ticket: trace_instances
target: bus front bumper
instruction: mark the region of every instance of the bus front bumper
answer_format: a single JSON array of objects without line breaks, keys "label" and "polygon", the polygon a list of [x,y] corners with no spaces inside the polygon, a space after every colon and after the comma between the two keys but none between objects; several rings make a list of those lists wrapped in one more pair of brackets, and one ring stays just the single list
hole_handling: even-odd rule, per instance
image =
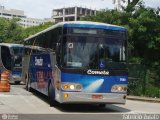
[{"label": "bus front bumper", "polygon": [[126,100],[126,94],[109,93],[89,93],[73,92],[61,92],[61,94],[57,94],[56,92],[56,100],[61,103],[103,103],[110,104],[108,103],[113,104],[125,104]]}]

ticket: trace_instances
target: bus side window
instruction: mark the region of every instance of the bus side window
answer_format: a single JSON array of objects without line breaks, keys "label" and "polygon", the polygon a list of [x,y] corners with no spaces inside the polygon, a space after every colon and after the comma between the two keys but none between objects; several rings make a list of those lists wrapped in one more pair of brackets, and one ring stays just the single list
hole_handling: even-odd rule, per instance
[{"label": "bus side window", "polygon": [[24,48],[24,55],[29,55],[30,53],[29,48]]},{"label": "bus side window", "polygon": [[12,70],[12,56],[11,56],[9,48],[5,46],[2,46],[1,49],[1,57],[3,65],[7,70]]},{"label": "bus side window", "polygon": [[62,32],[61,33],[62,30],[61,29],[63,28],[59,27],[57,28],[52,30],[47,33],[47,41],[48,47],[54,51],[56,50],[56,46],[59,39],[59,35],[60,36]]},{"label": "bus side window", "polygon": [[45,37],[46,41],[45,43],[48,45],[45,45],[49,47],[47,48],[51,48],[53,40],[52,35],[53,37],[52,32],[53,31],[50,31],[46,33],[46,39]]},{"label": "bus side window", "polygon": [[41,35],[37,37],[36,36],[36,41],[34,45],[36,46],[43,47],[43,48],[47,47],[44,41],[45,40],[45,36],[47,35],[43,34]]}]

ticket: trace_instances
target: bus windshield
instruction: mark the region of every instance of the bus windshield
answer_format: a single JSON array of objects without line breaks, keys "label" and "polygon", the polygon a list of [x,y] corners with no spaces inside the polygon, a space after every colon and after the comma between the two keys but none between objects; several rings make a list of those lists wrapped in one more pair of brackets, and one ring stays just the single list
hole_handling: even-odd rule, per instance
[{"label": "bus windshield", "polygon": [[22,55],[23,47],[12,47],[13,49],[14,55]]},{"label": "bus windshield", "polygon": [[14,67],[21,67],[22,65],[22,55],[23,47],[12,47],[14,54],[14,58],[15,62],[14,63]]},{"label": "bus windshield", "polygon": [[64,36],[62,48],[63,54],[62,66],[65,68],[77,68],[96,69],[119,69],[126,68],[126,38],[124,37],[110,36],[106,37],[108,36],[87,35],[85,36],[77,35],[68,35]]}]

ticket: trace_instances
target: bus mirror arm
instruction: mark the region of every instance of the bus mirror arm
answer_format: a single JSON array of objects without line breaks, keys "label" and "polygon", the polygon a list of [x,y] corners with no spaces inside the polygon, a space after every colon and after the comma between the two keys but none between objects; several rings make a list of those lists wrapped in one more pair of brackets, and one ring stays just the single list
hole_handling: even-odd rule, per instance
[{"label": "bus mirror arm", "polygon": [[56,61],[56,64],[60,64],[60,43],[57,43],[56,48],[56,59],[55,57]]}]

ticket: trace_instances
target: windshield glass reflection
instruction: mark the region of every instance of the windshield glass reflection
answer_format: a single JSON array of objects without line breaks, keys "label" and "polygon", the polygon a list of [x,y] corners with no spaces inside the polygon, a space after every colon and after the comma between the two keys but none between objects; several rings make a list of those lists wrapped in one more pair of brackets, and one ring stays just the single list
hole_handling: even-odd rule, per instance
[{"label": "windshield glass reflection", "polygon": [[125,40],[120,38],[110,37],[104,37],[86,36],[75,36],[71,35],[73,36],[66,36],[64,37],[63,48],[63,67],[72,68],[90,68],[95,69],[102,68],[106,69],[108,68],[114,63],[124,64],[126,61],[126,53]]}]

